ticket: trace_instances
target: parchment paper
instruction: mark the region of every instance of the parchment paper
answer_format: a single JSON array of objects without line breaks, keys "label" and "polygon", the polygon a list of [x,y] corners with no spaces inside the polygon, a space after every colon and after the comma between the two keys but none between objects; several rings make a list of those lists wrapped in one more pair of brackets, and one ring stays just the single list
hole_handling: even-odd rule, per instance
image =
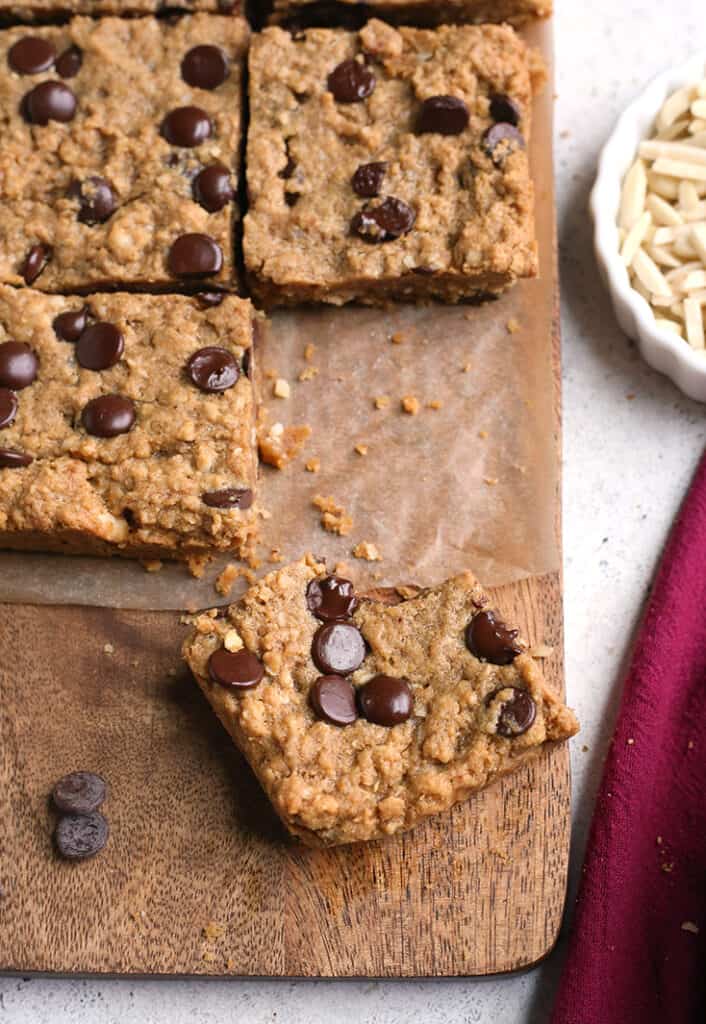
[{"label": "parchment paper", "polygon": [[[288,561],[309,550],[334,562],[345,561],[359,583],[434,582],[469,567],[489,586],[559,568],[557,421],[552,329],[555,290],[551,107],[551,86],[535,102],[531,152],[536,190],[541,279],[522,283],[498,301],[479,307],[392,307],[384,311],[350,307],[275,313],[258,354],[263,396],[273,422],[310,425],[313,433],[301,456],[281,471],[263,466],[259,497],[270,516],[263,525],[261,573],[274,567],[268,558],[273,547]],[[200,581],[192,578],[184,565],[166,563],[159,573],[148,573],[133,561],[2,552],[0,556],[0,601],[155,609],[201,608],[231,601],[245,586],[239,580],[228,599],[216,595],[212,582],[229,559],[215,561]],[[354,519],[351,533],[339,538],[322,530],[313,496],[332,497]],[[367,562],[351,557],[351,549],[362,540],[374,543],[383,561]],[[551,60],[551,29],[542,25],[527,32]],[[290,399],[273,398],[269,370],[291,383]],[[417,415],[403,413],[400,402],[408,394],[421,404]],[[311,457],[320,459],[320,472],[308,473],[303,466]],[[313,380],[297,380],[307,366],[319,370]],[[302,355],[308,342],[317,347],[310,362]],[[377,395],[390,398],[386,409],[375,408]],[[364,457],[353,451],[357,442],[369,446]],[[403,336],[400,345],[389,341],[394,333]],[[441,409],[427,408],[427,402],[441,402]]]}]

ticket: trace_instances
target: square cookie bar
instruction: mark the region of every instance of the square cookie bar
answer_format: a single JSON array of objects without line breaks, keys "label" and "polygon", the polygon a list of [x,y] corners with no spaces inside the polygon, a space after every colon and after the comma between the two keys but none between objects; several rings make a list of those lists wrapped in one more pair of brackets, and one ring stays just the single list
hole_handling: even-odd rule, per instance
[{"label": "square cookie bar", "polygon": [[125,284],[151,289],[191,288],[204,281],[227,288],[234,284],[233,233],[241,127],[241,66],[250,30],[243,19],[202,14],[171,21],[152,19],[77,18],[56,28],[15,28],[0,32],[0,94],[4,133],[0,156],[0,282],[32,285],[47,291],[85,291]]},{"label": "square cookie bar", "polygon": [[223,14],[242,13],[243,5],[242,0],[0,0],[0,19],[19,19],[27,21],[44,21],[75,14],[82,14],[94,16],[112,14],[117,16],[155,14],[167,11],[174,12],[185,12],[204,11]]},{"label": "square cookie bar", "polygon": [[242,552],[256,531],[253,500],[257,471],[254,394],[249,374],[254,314],[249,302],[229,295],[159,296],[117,293],[92,295],[86,300],[0,286],[0,547],[180,559],[223,550]]},{"label": "square cookie bar", "polygon": [[263,578],[222,616],[214,612],[201,615],[185,647],[185,657],[207,699],[252,767],[288,830],[309,845],[331,845],[373,839],[410,829],[426,817],[445,810],[519,765],[550,741],[565,740],[579,729],[574,715],[548,687],[539,668],[517,636],[490,607],[481,588],[470,572],[392,605],[355,594],[351,582],[328,574],[324,565],[309,557]]},{"label": "square cookie bar", "polygon": [[248,212],[244,224],[245,261],[251,289],[266,306],[306,301],[382,303],[390,299],[415,300],[435,297],[447,301],[499,294],[515,280],[537,274],[532,188],[527,154],[532,98],[529,50],[510,26],[445,26],[434,30],[398,29],[373,19],[357,33],[317,28],[293,34],[271,27],[253,39],[249,60],[250,126],[247,147]]},{"label": "square cookie bar", "polygon": [[440,0],[370,0],[366,4],[354,0],[340,0],[336,2],[321,2],[317,0],[275,0],[271,22],[291,25],[328,26],[337,24],[358,27],[371,17],[378,17],[396,23],[431,26],[447,23],[463,23],[506,22],[518,25],[532,18],[547,17],[552,13],[552,0]]}]

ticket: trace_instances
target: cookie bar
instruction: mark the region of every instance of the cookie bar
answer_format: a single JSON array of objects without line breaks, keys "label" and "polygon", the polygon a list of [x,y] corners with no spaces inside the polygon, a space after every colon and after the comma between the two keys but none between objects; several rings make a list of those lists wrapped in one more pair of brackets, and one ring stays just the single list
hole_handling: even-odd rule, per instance
[{"label": "cookie bar", "polygon": [[396,23],[430,26],[448,23],[464,23],[507,22],[517,26],[532,18],[547,17],[552,14],[553,0],[443,0],[439,3],[432,0],[371,0],[365,4],[354,0],[340,0],[336,2],[322,2],[316,0],[275,0],[271,20],[273,24],[327,26],[337,24],[358,27],[371,17],[378,17]]},{"label": "cookie bar", "polygon": [[254,492],[257,472],[254,395],[249,375],[254,313],[248,300],[208,293],[201,296],[158,296],[117,293],[91,295],[89,299],[47,295],[35,290],[0,286],[0,547],[155,558],[187,558],[221,550],[244,551],[255,531]]},{"label": "cookie bar", "polygon": [[250,126],[247,147],[248,212],[244,224],[245,262],[251,289],[266,306],[306,301],[379,303],[437,297],[447,302],[498,294],[517,280],[537,273],[532,187],[526,150],[531,114],[530,56],[524,43],[509,26],[446,26],[434,30],[398,29],[373,19],[358,33],[318,28],[294,34],[271,27],[253,39],[249,58]]},{"label": "cookie bar", "polygon": [[239,748],[247,758],[288,830],[309,845],[330,845],[373,839],[409,829],[427,816],[446,810],[517,766],[550,741],[565,740],[578,731],[575,716],[548,687],[539,668],[513,630],[503,624],[470,572],[393,605],[355,595],[351,582],[326,574],[326,566],[309,557],[263,578],[221,617],[215,612],[201,615],[185,647],[185,657],[204,693]]},{"label": "cookie bar", "polygon": [[229,289],[234,283],[233,233],[241,125],[241,65],[249,34],[245,19],[202,14],[171,21],[152,19],[77,18],[58,27],[14,28],[0,32],[0,100],[4,115],[4,134],[0,157],[0,282],[31,285],[46,291],[85,291],[124,284],[151,289],[196,288],[203,281]]},{"label": "cookie bar", "polygon": [[242,13],[243,7],[241,0],[0,0],[0,19],[9,18],[36,21],[52,19],[69,15],[82,14],[94,16],[110,14],[118,16],[154,14],[165,12],[187,12],[202,11],[227,14]]}]

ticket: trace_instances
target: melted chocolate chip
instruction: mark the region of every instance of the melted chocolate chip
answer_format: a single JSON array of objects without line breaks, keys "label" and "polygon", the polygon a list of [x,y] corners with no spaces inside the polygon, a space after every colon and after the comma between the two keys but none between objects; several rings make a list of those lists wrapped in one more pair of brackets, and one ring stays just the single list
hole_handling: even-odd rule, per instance
[{"label": "melted chocolate chip", "polygon": [[43,244],[39,243],[31,247],[26,256],[21,272],[24,280],[27,285],[31,285],[39,276],[45,267],[51,257],[52,252],[51,248]]},{"label": "melted chocolate chip", "polygon": [[458,97],[446,95],[440,95],[428,98],[422,104],[417,125],[419,134],[432,133],[447,135],[460,135],[469,125],[469,111],[465,102]]},{"label": "melted chocolate chip", "polygon": [[106,394],[93,399],[87,403],[83,410],[81,418],[84,427],[89,434],[97,437],[108,438],[129,432],[134,425],[136,417],[134,404],[129,398],[116,394]]},{"label": "melted chocolate chip", "polygon": [[358,602],[354,592],[353,584],[348,580],[342,577],[334,575],[329,575],[324,577],[311,580],[307,587],[306,598],[308,608],[315,617],[323,621],[333,621],[349,618],[357,608]]},{"label": "melted chocolate chip", "polygon": [[205,209],[210,212],[217,212],[233,200],[234,194],[229,171],[223,166],[219,164],[212,164],[202,169],[193,181],[192,188],[194,199]]},{"label": "melted chocolate chip", "polygon": [[414,704],[412,690],[406,679],[379,674],[375,676],[358,690],[358,700],[362,715],[371,723],[391,727],[407,720],[412,714]]},{"label": "melted chocolate chip", "polygon": [[93,225],[107,221],[116,209],[117,203],[115,194],[109,182],[100,176],[92,176],[82,181],[75,180],[70,184],[67,195],[71,198],[79,200],[78,220],[84,224]]},{"label": "melted chocolate chip", "polygon": [[337,102],[344,103],[352,103],[361,101],[371,95],[376,85],[376,79],[374,73],[366,64],[354,59],[347,59],[342,62],[329,74],[327,82],[328,89],[334,96]]},{"label": "melted chocolate chip", "polygon": [[496,165],[501,164],[505,157],[515,149],[525,147],[525,141],[517,127],[508,123],[497,123],[487,129],[482,138],[482,144],[488,156],[490,156]]},{"label": "melted chocolate chip", "polygon": [[203,503],[210,507],[225,510],[229,510],[236,509],[245,510],[251,507],[253,502],[254,496],[252,490],[245,488],[225,488],[217,490],[206,492],[201,495]]},{"label": "melted chocolate chip", "polygon": [[225,293],[217,291],[210,292],[199,292],[194,297],[201,309],[213,308],[219,306],[222,302],[225,296]]},{"label": "melted chocolate chip", "polygon": [[176,276],[197,278],[206,277],[220,272],[223,262],[222,252],[219,245],[209,235],[198,233],[188,233],[177,238],[170,248],[168,256],[168,265],[170,272]]},{"label": "melted chocolate chip", "polygon": [[68,311],[60,314],[53,320],[53,328],[57,337],[61,340],[68,342],[77,342],[82,333],[86,328],[89,310],[85,307],[78,311]]},{"label": "melted chocolate chip", "polygon": [[371,163],[360,165],[355,172],[352,179],[352,186],[355,193],[360,196],[368,198],[378,196],[381,189],[387,167],[387,163],[383,162],[371,162]]},{"label": "melted chocolate chip", "polygon": [[0,448],[0,468],[22,468],[30,465],[33,461],[33,457],[26,453],[15,449]]},{"label": "melted chocolate chip", "polygon": [[519,125],[521,113],[518,105],[512,98],[505,94],[495,94],[490,97],[490,115],[495,122],[500,122],[509,124],[515,126]]},{"label": "melted chocolate chip", "polygon": [[0,429],[11,425],[16,416],[18,407],[18,400],[14,391],[0,387]]},{"label": "melted chocolate chip", "polygon": [[245,649],[235,652],[227,651],[224,647],[212,652],[208,662],[208,669],[211,680],[223,686],[241,690],[252,688],[260,682],[264,674],[264,668],[259,659],[251,652]]},{"label": "melted chocolate chip", "polygon": [[507,687],[500,691],[492,697],[511,691],[507,699],[504,699],[499,712],[497,722],[497,734],[505,738],[511,739],[527,732],[534,722],[536,715],[536,704],[527,691],[516,687]]},{"label": "melted chocolate chip", "polygon": [[75,115],[77,107],[76,97],[69,87],[60,82],[54,81],[45,81],[34,87],[24,98],[22,106],[27,120],[31,123],[45,127],[51,120],[64,123],[71,121]]},{"label": "melted chocolate chip", "polygon": [[58,810],[71,814],[89,814],[100,807],[106,796],[106,785],[104,779],[100,776],[91,772],[78,771],[70,773],[59,780],[55,785],[52,791],[52,800]]},{"label": "melted chocolate chip", "polygon": [[316,631],[312,643],[312,660],[323,675],[348,675],[355,671],[363,662],[366,652],[365,642],[362,635],[355,625],[337,621],[324,624]]},{"label": "melted chocolate chip", "polygon": [[215,89],[225,81],[229,73],[229,66],[227,56],[220,47],[205,44],[196,46],[189,50],[182,60],[181,67],[182,77],[186,83],[194,87],[209,90]]},{"label": "melted chocolate chip", "polygon": [[351,724],[358,718],[354,686],[347,680],[337,675],[325,675],[318,678],[312,686],[309,692],[310,703],[316,715],[320,718],[332,724],[343,726]]},{"label": "melted chocolate chip", "polygon": [[34,350],[27,344],[13,341],[0,344],[0,386],[16,390],[20,390],[32,384],[36,378],[38,370],[38,358]]},{"label": "melted chocolate chip", "polygon": [[46,38],[35,36],[24,36],[11,46],[7,55],[8,63],[11,69],[19,74],[26,75],[38,74],[51,68],[55,61],[56,53],[54,46]]},{"label": "melted chocolate chip", "polygon": [[412,207],[402,200],[392,197],[387,197],[379,205],[367,204],[364,209],[355,214],[351,223],[351,231],[366,241],[374,243],[382,243],[396,239],[410,231],[416,220],[416,214]]},{"label": "melted chocolate chip", "polygon": [[75,77],[81,69],[83,61],[83,52],[77,45],[72,45],[65,50],[58,58],[56,62],[55,68],[60,77],[67,79]]},{"label": "melted chocolate chip", "polygon": [[220,392],[229,389],[237,382],[239,375],[239,369],[236,361],[232,354],[223,348],[215,346],[201,348],[191,356],[186,365],[187,374],[193,383],[201,390],[207,392]]},{"label": "melted chocolate chip", "polygon": [[213,127],[209,115],[201,108],[194,106],[185,106],[174,109],[166,115],[161,125],[161,134],[170,144],[187,148],[192,148],[200,145],[212,136]]},{"label": "melted chocolate chip", "polygon": [[76,345],[76,358],[81,367],[95,371],[102,371],[116,364],[120,359],[124,351],[124,339],[122,333],[114,324],[100,321],[87,327],[81,335]]},{"label": "melted chocolate chip", "polygon": [[63,815],[58,821],[54,835],[57,848],[61,856],[68,859],[85,859],[98,853],[106,844],[109,832],[107,821],[100,812],[96,811],[89,814],[71,814]]},{"label": "melted chocolate chip", "polygon": [[517,642],[518,630],[508,628],[496,615],[491,609],[478,612],[474,615],[467,627],[465,636],[466,644],[471,653],[481,661],[485,661],[498,665],[509,665],[521,652],[521,648]]}]

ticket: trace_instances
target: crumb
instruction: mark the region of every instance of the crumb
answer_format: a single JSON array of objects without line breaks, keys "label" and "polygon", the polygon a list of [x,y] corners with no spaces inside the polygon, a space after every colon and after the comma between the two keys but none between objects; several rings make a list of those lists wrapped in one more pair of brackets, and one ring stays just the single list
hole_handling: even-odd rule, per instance
[{"label": "crumb", "polygon": [[311,434],[311,429],[307,424],[284,427],[280,422],[272,424],[268,431],[261,430],[258,437],[260,459],[265,463],[281,470],[286,464],[296,457]]},{"label": "crumb", "polygon": [[104,653],[109,656],[114,654],[115,650],[114,646],[110,643],[106,643],[103,647]]},{"label": "crumb", "polygon": [[636,396],[635,393],[627,393],[625,397],[629,401],[630,401],[634,400]]},{"label": "crumb", "polygon": [[417,415],[420,408],[419,400],[414,395],[405,395],[401,400],[401,407],[404,412],[410,415]]},{"label": "crumb", "polygon": [[275,564],[280,563],[284,561],[284,557],[280,549],[275,547],[271,549],[269,557],[269,562]]},{"label": "crumb", "polygon": [[474,319],[475,318],[473,312],[467,310],[464,314],[464,319],[469,320],[469,321]]},{"label": "crumb", "polygon": [[392,334],[390,338],[391,343],[399,345],[405,341],[405,336],[402,332],[398,331]]},{"label": "crumb", "polygon": [[311,361],[316,351],[316,347],[312,342],[307,343],[304,349],[304,360]]},{"label": "crumb", "polygon": [[231,956],[225,960],[225,966],[226,970],[231,971],[235,970],[235,961]]},{"label": "crumb", "polygon": [[494,486],[498,484],[498,478],[490,477],[484,477],[483,479],[485,484],[489,486]]},{"label": "crumb", "polygon": [[189,570],[193,577],[199,579],[203,577],[206,568],[212,557],[208,554],[195,554],[187,557],[186,562]]},{"label": "crumb", "polygon": [[312,457],[305,463],[305,467],[306,471],[311,473],[315,473],[319,472],[321,464],[320,459],[316,457]]},{"label": "crumb", "polygon": [[225,932],[225,928],[220,924],[214,921],[210,921],[202,930],[202,934],[205,939],[210,942],[214,941],[222,937]]},{"label": "crumb", "polygon": [[656,844],[658,845],[662,845],[663,840],[661,835],[658,835],[656,838]]},{"label": "crumb", "polygon": [[461,367],[461,372],[466,373],[470,372],[472,367],[472,363],[468,362]]},{"label": "crumb", "polygon": [[534,658],[542,660],[550,658],[554,652],[554,648],[544,643],[539,643],[530,647],[527,653]]},{"label": "crumb", "polygon": [[692,750],[694,747],[694,742],[691,740],[689,740],[687,745],[687,749]]},{"label": "crumb", "polygon": [[368,455],[369,447],[367,444],[361,443],[357,443],[354,447],[354,451],[358,454],[362,456]]},{"label": "crumb", "polygon": [[484,430],[480,430],[478,433],[478,437],[484,440],[488,438],[488,432]]},{"label": "crumb", "polygon": [[291,392],[290,384],[283,378],[277,378],[273,385],[273,396],[282,399],[289,399]]},{"label": "crumb", "polygon": [[435,399],[427,402],[427,408],[435,411],[439,410],[443,407],[443,403],[440,399]]},{"label": "crumb", "polygon": [[627,741],[627,745],[634,745],[635,741],[633,738],[628,738]]},{"label": "crumb", "polygon": [[204,962],[211,963],[215,962],[217,958],[216,953],[211,950],[207,949],[202,952],[202,959]]},{"label": "crumb", "polygon": [[699,928],[695,922],[689,921],[684,921],[681,925],[681,930],[687,932],[697,935],[699,934]]},{"label": "crumb", "polygon": [[155,573],[160,571],[163,566],[163,562],[158,559],[147,559],[141,560],[141,564],[145,571],[149,573]]},{"label": "crumb", "polygon": [[665,873],[671,873],[674,866],[673,862],[666,862],[661,865],[661,870]]},{"label": "crumb", "polygon": [[360,541],[352,550],[353,556],[359,559],[370,561],[382,561],[382,556],[375,544],[367,541]]},{"label": "crumb", "polygon": [[581,751],[585,753],[586,752],[588,752],[590,748],[589,747],[589,746],[585,744],[581,746]]},{"label": "crumb", "polygon": [[312,500],[312,504],[321,512],[320,522],[322,527],[329,532],[342,536],[349,534],[353,527],[353,520],[346,512],[345,508],[337,504],[332,497],[325,497],[317,494]]},{"label": "crumb", "polygon": [[216,579],[214,585],[217,592],[226,597],[230,592],[235,581],[241,574],[241,568],[233,563],[228,563]]},{"label": "crumb", "polygon": [[[171,667],[167,672],[167,676],[171,678],[176,678],[178,674],[177,669]],[[133,667],[138,667],[139,662],[135,661],[133,663]]]},{"label": "crumb", "polygon": [[299,382],[304,382],[313,379],[318,375],[319,371],[317,367],[313,366],[309,366],[304,369],[299,373],[298,378]]},{"label": "crumb", "polygon": [[389,396],[383,395],[379,395],[374,398],[374,404],[377,409],[383,409],[389,406],[390,402]]},{"label": "crumb", "polygon": [[516,334],[520,329],[521,325],[517,318],[513,318],[515,317],[509,319],[506,325],[507,332],[512,335]]},{"label": "crumb", "polygon": [[263,371],[263,375],[266,379],[271,380],[275,380],[279,376],[278,372],[274,369],[270,368],[264,368]]}]

